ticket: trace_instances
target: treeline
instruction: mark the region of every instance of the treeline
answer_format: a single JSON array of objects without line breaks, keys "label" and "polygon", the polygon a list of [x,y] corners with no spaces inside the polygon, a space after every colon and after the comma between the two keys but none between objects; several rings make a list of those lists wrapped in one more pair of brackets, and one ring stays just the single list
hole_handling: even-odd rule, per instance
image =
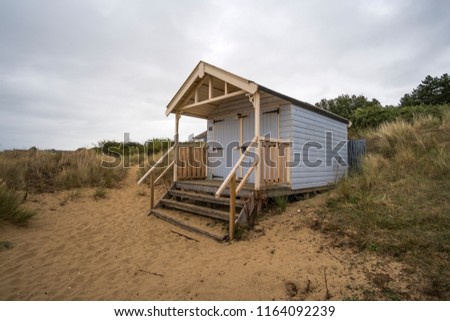
[{"label": "treeline", "polygon": [[169,149],[173,144],[173,140],[166,138],[156,138],[146,142],[143,144],[136,142],[129,142],[125,143],[121,142],[105,140],[99,142],[95,148],[96,151],[105,155],[116,156],[124,156],[140,154],[153,155]]},{"label": "treeline", "polygon": [[398,119],[403,119],[410,122],[416,115],[432,115],[439,118],[443,110],[449,108],[450,100],[450,76],[446,73],[439,77],[434,77],[428,76],[415,88],[411,92],[404,95],[397,106],[388,105],[384,106],[376,99],[369,99],[363,95],[341,95],[333,99],[323,99],[315,105],[350,120],[352,123],[353,130],[355,130],[375,127],[385,122],[389,122]]}]

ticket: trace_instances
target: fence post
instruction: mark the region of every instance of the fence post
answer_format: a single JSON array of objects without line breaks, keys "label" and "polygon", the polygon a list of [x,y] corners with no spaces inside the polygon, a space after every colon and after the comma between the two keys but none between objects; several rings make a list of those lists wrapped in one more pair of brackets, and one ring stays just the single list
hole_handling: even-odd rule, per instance
[{"label": "fence post", "polygon": [[234,239],[235,230],[236,210],[236,174],[233,174],[230,181],[230,204],[229,231],[229,237],[230,241]]}]

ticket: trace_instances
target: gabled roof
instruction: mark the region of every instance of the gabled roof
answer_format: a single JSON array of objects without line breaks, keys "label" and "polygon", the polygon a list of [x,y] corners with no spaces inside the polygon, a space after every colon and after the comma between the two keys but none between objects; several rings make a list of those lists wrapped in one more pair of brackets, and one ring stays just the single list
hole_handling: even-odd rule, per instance
[{"label": "gabled roof", "polygon": [[[337,115],[308,103],[295,99],[263,86],[202,61],[200,61],[169,103],[166,110],[166,116],[177,111],[181,108],[190,108],[196,111],[197,115],[207,113],[215,107],[215,103],[241,95],[248,94],[252,95],[258,91],[264,92],[290,102],[295,105],[342,122],[348,124],[348,120]],[[221,95],[214,97],[216,92]],[[189,115],[189,112],[182,112]]]}]

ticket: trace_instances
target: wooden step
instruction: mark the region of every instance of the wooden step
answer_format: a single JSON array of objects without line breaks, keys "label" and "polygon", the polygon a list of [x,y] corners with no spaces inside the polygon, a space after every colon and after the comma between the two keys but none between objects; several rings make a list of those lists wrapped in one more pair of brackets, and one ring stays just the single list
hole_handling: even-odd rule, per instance
[{"label": "wooden step", "polygon": [[[177,190],[170,190],[169,193],[170,195],[178,197],[187,198],[195,201],[199,201],[207,203],[217,204],[220,205],[229,206],[230,200],[229,198],[223,197],[217,198],[214,196],[207,194],[202,194],[193,192],[189,192]],[[244,206],[245,202],[243,200],[237,199],[236,202],[236,206],[240,208]]]},{"label": "wooden step", "polygon": [[224,241],[228,238],[228,234],[220,235],[214,233],[186,223],[178,220],[163,212],[163,211],[152,209],[150,214],[152,214],[161,219],[167,222],[177,226],[186,230],[204,235],[212,238],[218,241]]},{"label": "wooden step", "polygon": [[[199,182],[203,182],[202,184],[197,183],[189,181],[190,182],[179,181],[175,183],[176,189],[182,189],[188,191],[207,193],[211,194],[215,194],[217,191],[220,185],[216,186],[217,185],[208,184],[203,181],[199,181]],[[238,196],[241,197],[247,197],[251,195],[253,191],[252,189],[248,189],[244,188],[239,192]],[[229,188],[228,187],[223,191],[222,196],[229,196],[230,194]]]},{"label": "wooden step", "polygon": [[200,215],[214,218],[226,221],[229,221],[229,213],[225,211],[217,210],[199,206],[176,201],[167,199],[161,199],[159,203],[169,208],[172,208],[187,212],[189,212]]}]

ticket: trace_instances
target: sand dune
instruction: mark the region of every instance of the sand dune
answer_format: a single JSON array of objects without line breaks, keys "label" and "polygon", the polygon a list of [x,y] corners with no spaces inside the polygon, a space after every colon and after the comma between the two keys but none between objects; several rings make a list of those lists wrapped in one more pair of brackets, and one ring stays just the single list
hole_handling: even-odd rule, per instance
[{"label": "sand dune", "polygon": [[[285,213],[268,217],[262,220],[258,229],[250,233],[245,240],[231,243],[220,243],[183,230],[152,217],[145,216],[149,205],[148,196],[141,196],[137,191],[148,192],[145,187],[135,185],[135,174],[133,170],[122,188],[108,191],[106,199],[96,200],[92,198],[93,189],[82,189],[80,198],[72,200],[61,206],[61,200],[68,192],[29,196],[28,205],[39,210],[39,215],[31,221],[29,227],[23,228],[6,225],[0,227],[0,240],[7,240],[13,244],[14,248],[0,251],[0,300],[282,300],[291,299],[324,300],[327,294],[324,279],[326,269],[328,288],[333,300],[361,298],[364,292],[376,290],[367,276],[374,273],[391,276],[390,286],[403,290],[409,282],[402,277],[402,266],[376,257],[354,253],[350,250],[331,247],[330,240],[300,223],[299,217],[306,211],[314,210],[314,200],[292,204]],[[288,293],[285,285],[290,282],[296,284],[298,293]],[[192,241],[170,231],[173,230],[200,241]],[[164,190],[160,186],[158,196]]]}]

